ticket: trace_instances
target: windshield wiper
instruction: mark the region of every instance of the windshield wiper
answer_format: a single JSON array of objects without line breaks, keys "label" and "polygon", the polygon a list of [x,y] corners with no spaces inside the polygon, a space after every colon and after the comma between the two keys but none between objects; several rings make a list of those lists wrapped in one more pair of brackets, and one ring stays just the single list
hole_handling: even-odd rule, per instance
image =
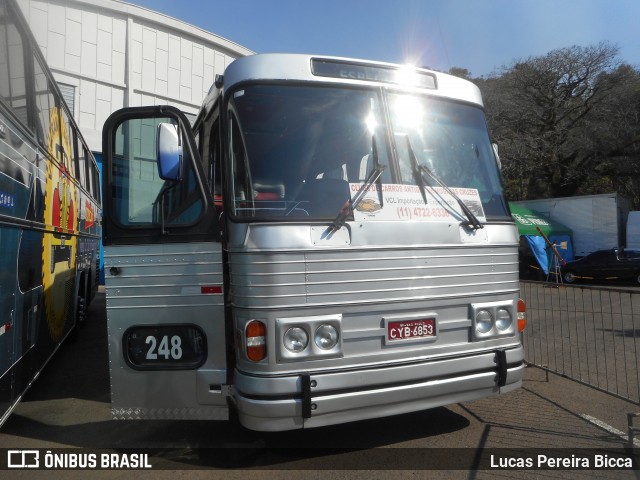
[{"label": "windshield wiper", "polygon": [[378,188],[378,195],[381,208],[384,204],[382,188],[382,174],[387,166],[381,166],[379,160],[377,145],[375,134],[372,134],[372,157],[374,169],[373,173],[379,172],[374,181],[375,181]]},{"label": "windshield wiper", "polygon": [[409,135],[405,135],[407,147],[411,163],[414,180],[419,187],[424,203],[427,204],[428,202],[426,197],[426,193],[425,188],[426,187],[419,163],[412,147],[410,140]]},{"label": "windshield wiper", "polygon": [[353,198],[346,202],[344,207],[339,212],[329,228],[329,233],[335,232],[343,226],[350,211],[354,211],[361,202],[374,183],[378,185],[378,194],[381,208],[383,205],[382,186],[381,179],[382,174],[386,168],[386,165],[380,165],[379,160],[375,135],[372,135],[372,151],[373,167],[367,178]]},{"label": "windshield wiper", "polygon": [[421,190],[424,201],[427,203],[423,173],[428,175],[441,187],[450,195],[455,199],[469,221],[465,224],[474,230],[484,228],[484,226],[457,194],[456,194],[433,173],[426,165],[420,164],[418,162],[410,141],[408,134],[406,138],[407,147],[416,180]]}]

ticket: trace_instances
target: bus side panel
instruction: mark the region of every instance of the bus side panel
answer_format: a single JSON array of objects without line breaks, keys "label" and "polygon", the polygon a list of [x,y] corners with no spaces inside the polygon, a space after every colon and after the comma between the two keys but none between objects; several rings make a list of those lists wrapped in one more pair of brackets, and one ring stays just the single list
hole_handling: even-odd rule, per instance
[{"label": "bus side panel", "polygon": [[[88,233],[92,235],[91,248],[96,251],[100,234],[100,222],[93,222],[92,232],[84,231],[88,219],[100,218],[99,206],[91,197],[98,194],[96,168],[37,45],[15,1],[2,1],[0,5],[0,45],[0,129],[0,426],[75,325],[79,305],[87,305],[77,299],[81,296],[90,296],[85,287],[81,292],[79,286],[90,274],[89,263],[83,259],[96,256],[86,248],[81,257],[80,239]],[[89,174],[79,178],[77,141],[83,144],[82,165]]]},{"label": "bus side panel", "polygon": [[[48,238],[52,236],[51,228],[47,229],[44,216],[45,196],[45,176],[46,154],[33,148],[33,141],[23,134],[9,117],[0,114],[0,122],[4,135],[0,142],[0,229],[0,413],[0,424],[5,420],[59,345],[73,327],[73,307],[63,303],[55,317],[48,317],[44,298],[46,287],[43,283],[44,265],[52,265],[45,257],[45,246],[51,243]],[[69,269],[68,262],[64,262],[65,275],[60,277],[51,276],[50,288],[63,291],[73,283],[74,269]],[[53,288],[54,284],[61,284],[60,288]],[[60,300],[65,303],[64,295]]]},{"label": "bus side panel", "polygon": [[[33,199],[31,194],[34,182],[36,151],[30,145],[27,138],[15,128],[9,117],[0,114],[0,126],[3,134],[0,138],[0,253],[0,426],[6,418],[28,386],[30,377],[37,371],[38,365],[33,351],[27,356],[34,342],[29,336],[30,328],[26,328],[22,316],[23,310],[30,310],[31,306],[22,304],[32,301],[33,295],[22,295],[21,290],[31,289],[41,284],[42,233],[24,230],[24,219],[32,219],[31,203]],[[30,264],[33,268],[25,267],[19,259],[32,257]],[[51,344],[46,349],[51,350]]]},{"label": "bus side panel", "polygon": [[[226,368],[222,249],[220,243],[189,243],[177,244],[105,246],[105,272],[112,406],[113,417],[119,419],[227,419]],[[197,343],[206,347],[204,363],[187,367],[178,366],[182,356],[188,349],[186,338],[177,332],[186,325],[193,326],[204,334],[204,339],[200,338]],[[135,342],[132,332],[145,338],[131,351],[128,346]],[[143,366],[130,361],[137,353],[142,360]],[[165,340],[165,331],[170,331]]]},{"label": "bus side panel", "polygon": [[16,264],[15,260],[17,255],[16,248],[21,230],[3,225],[0,228],[0,287],[0,417],[12,407],[15,397],[13,390],[12,366],[16,359],[15,344],[17,340],[16,335],[15,309],[16,305]]}]

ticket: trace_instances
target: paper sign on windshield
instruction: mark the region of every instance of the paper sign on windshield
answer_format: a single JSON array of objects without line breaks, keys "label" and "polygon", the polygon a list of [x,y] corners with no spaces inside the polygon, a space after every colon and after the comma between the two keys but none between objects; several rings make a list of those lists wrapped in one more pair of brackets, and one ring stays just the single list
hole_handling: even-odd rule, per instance
[{"label": "paper sign on windshield", "polygon": [[[382,189],[383,205],[380,205],[380,198],[377,187],[374,183],[354,211],[354,221],[377,220],[434,221],[463,221],[467,219],[463,213],[456,199],[441,187],[425,187],[427,203],[420,192],[420,187],[415,185],[383,184]],[[467,188],[450,188],[466,205],[482,223],[486,220],[479,194],[477,189]],[[351,197],[356,194],[362,184],[358,183],[350,183]]]}]

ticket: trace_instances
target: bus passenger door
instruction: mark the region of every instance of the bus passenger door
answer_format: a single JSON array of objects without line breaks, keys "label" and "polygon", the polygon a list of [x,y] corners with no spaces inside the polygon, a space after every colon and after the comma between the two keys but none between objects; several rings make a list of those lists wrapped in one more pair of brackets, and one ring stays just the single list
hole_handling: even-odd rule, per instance
[{"label": "bus passenger door", "polygon": [[207,419],[224,419],[228,417],[226,380],[227,376],[226,343],[227,335],[224,312],[222,245],[212,197],[206,186],[202,166],[188,121],[178,109],[163,106],[127,108],[114,113],[106,122],[103,131],[104,181],[104,220],[105,274],[112,404],[114,418]]}]

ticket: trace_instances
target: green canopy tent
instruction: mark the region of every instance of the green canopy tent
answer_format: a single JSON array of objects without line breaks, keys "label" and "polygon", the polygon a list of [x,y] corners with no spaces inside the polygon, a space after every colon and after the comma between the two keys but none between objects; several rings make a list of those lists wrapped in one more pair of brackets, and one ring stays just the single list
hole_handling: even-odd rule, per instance
[{"label": "green canopy tent", "polygon": [[572,230],[565,226],[557,222],[544,217],[542,214],[513,203],[509,203],[512,215],[517,225],[520,236],[526,240],[530,248],[533,255],[545,274],[549,275],[549,265],[553,255],[547,245],[538,228],[542,231],[547,238],[553,243],[564,260],[568,261],[573,259],[573,250],[571,238]]}]

